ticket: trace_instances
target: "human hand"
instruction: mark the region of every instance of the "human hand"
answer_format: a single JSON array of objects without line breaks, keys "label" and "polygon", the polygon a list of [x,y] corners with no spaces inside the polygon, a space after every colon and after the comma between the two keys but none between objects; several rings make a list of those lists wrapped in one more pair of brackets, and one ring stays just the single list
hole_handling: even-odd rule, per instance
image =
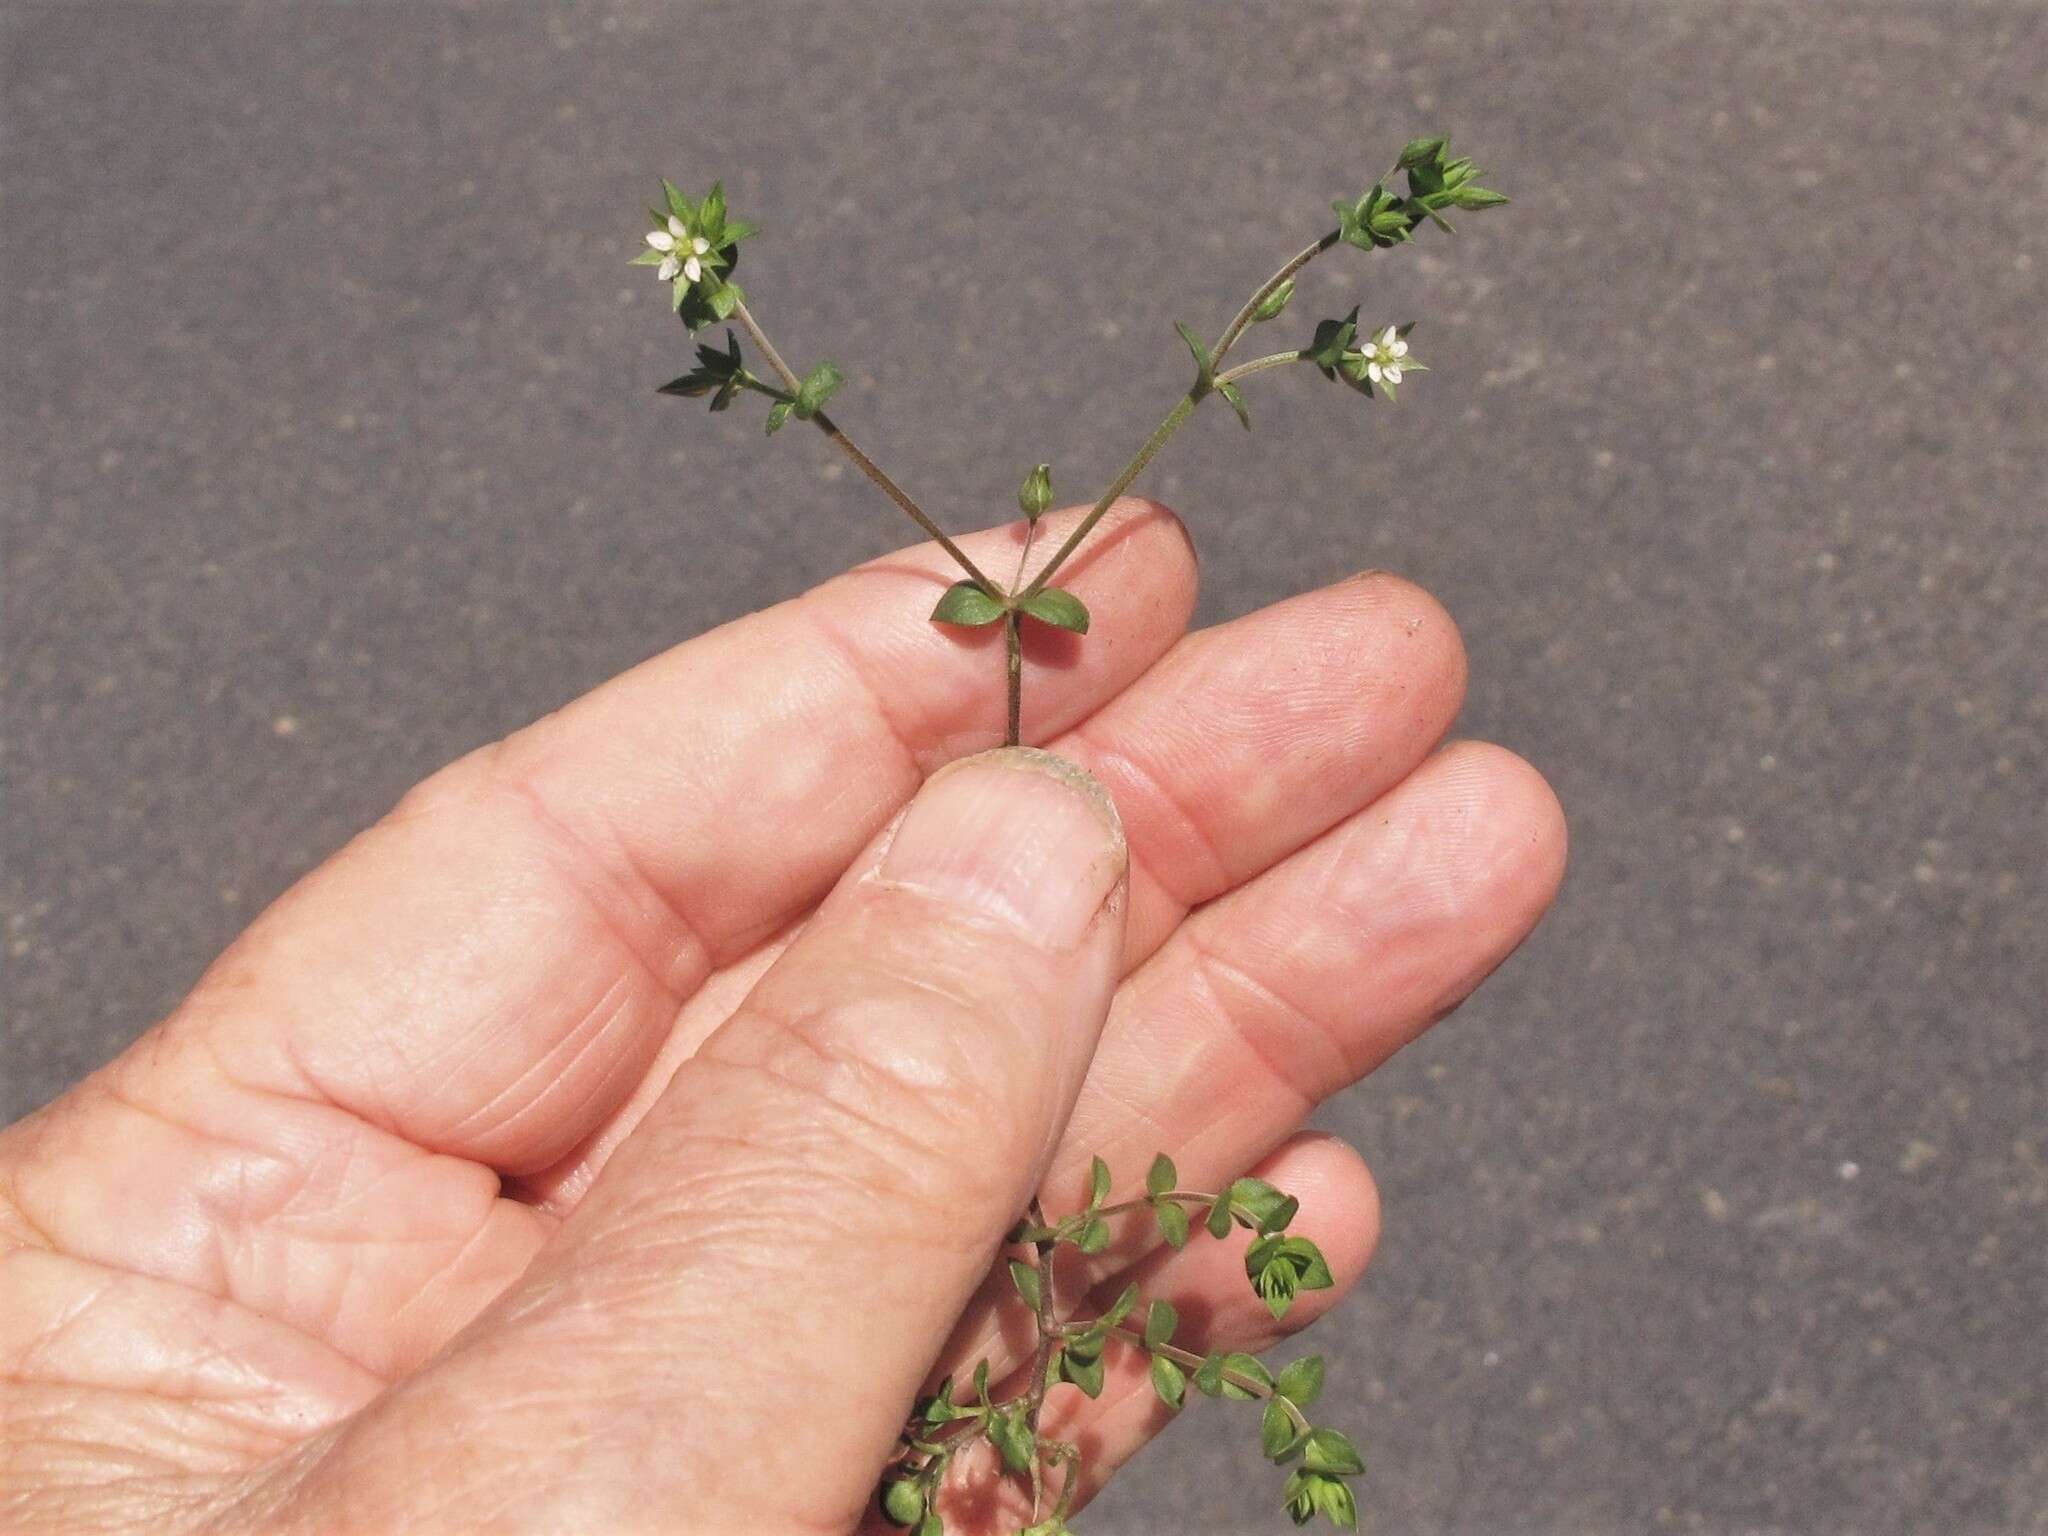
[{"label": "human hand", "polygon": [[[921,1383],[950,1368],[1021,1363],[987,1277],[1001,1237],[1037,1188],[1054,1211],[1076,1205],[1094,1152],[1131,1183],[1163,1149],[1194,1184],[1254,1171],[1297,1194],[1339,1289],[1302,1298],[1286,1326],[1308,1322],[1358,1277],[1378,1232],[1374,1187],[1354,1153],[1295,1130],[1314,1103],[1358,1079],[1464,997],[1535,924],[1562,872],[1563,823],[1540,777],[1498,748],[1438,745],[1460,706],[1464,660],[1448,617],[1416,588],[1384,575],[1350,581],[1188,637],[1194,566],[1171,515],[1128,502],[1068,571],[1096,624],[1085,648],[1041,635],[1032,732],[1108,788],[1129,852],[1093,793],[1035,758],[999,754],[923,780],[1000,731],[987,634],[939,631],[920,617],[949,568],[926,547],[892,557],[679,647],[433,778],[260,917],[171,1016],[81,1086],[0,1136],[0,1524],[23,1530],[630,1530],[847,1532],[872,1526],[874,1481]],[[1273,1335],[1229,1242],[1156,1252],[1136,1229],[1060,1277],[1075,1301],[1142,1277],[1207,1348],[1260,1349]],[[1084,1444],[1089,1494],[1164,1424],[1141,1371],[1114,1367],[1099,1400],[1060,1394],[1055,1432]],[[963,1532],[1012,1530],[1024,1513],[995,1492],[953,1515]],[[967,542],[992,558],[1018,530]]]}]

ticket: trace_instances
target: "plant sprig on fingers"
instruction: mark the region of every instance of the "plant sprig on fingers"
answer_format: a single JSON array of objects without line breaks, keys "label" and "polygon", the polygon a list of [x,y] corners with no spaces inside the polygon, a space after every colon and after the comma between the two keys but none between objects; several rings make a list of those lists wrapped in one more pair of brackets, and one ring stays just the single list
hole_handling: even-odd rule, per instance
[{"label": "plant sprig on fingers", "polygon": [[1315,1243],[1288,1232],[1299,1202],[1264,1181],[1247,1177],[1215,1192],[1182,1189],[1173,1160],[1162,1153],[1151,1163],[1143,1196],[1111,1204],[1111,1171],[1099,1157],[1092,1162],[1089,1200],[1082,1210],[1052,1221],[1036,1210],[1008,1234],[1007,1242],[1022,1253],[1006,1260],[1013,1289],[1034,1320],[1039,1341],[1030,1365],[1008,1397],[993,1392],[989,1362],[979,1363],[964,1401],[950,1376],[916,1404],[877,1494],[884,1517],[923,1536],[945,1536],[940,1494],[962,1451],[986,1441],[1001,1469],[1031,1491],[1032,1522],[1021,1536],[1065,1534],[1079,1486],[1080,1449],[1041,1433],[1042,1411],[1051,1392],[1068,1386],[1093,1399],[1103,1392],[1112,1348],[1145,1359],[1153,1392],[1176,1415],[1186,1406],[1188,1392],[1263,1405],[1259,1430],[1261,1451],[1277,1465],[1291,1466],[1281,1504],[1298,1526],[1321,1515],[1340,1528],[1356,1526],[1356,1501],[1349,1481],[1364,1473],[1364,1461],[1348,1436],[1313,1421],[1308,1412],[1323,1392],[1325,1368],[1320,1356],[1299,1358],[1275,1373],[1251,1353],[1188,1349],[1175,1342],[1181,1323],[1173,1303],[1127,1286],[1107,1309],[1094,1316],[1063,1316],[1055,1294],[1054,1255],[1065,1245],[1092,1256],[1108,1247],[1117,1221],[1148,1214],[1162,1239],[1178,1249],[1205,1232],[1220,1239],[1241,1228],[1254,1233],[1244,1261],[1249,1284],[1277,1320],[1287,1314],[1301,1291],[1329,1289],[1335,1281]]},{"label": "plant sprig on fingers", "polygon": [[[729,216],[721,185],[694,201],[668,182],[635,263],[653,266],[690,333],[725,322],[723,343],[699,342],[694,369],[662,386],[661,393],[707,399],[712,412],[727,411],[749,393],[764,398],[770,436],[794,421],[813,426],[952,559],[962,576],[937,599],[932,622],[971,628],[1001,624],[1005,637],[1006,741],[1022,738],[1023,624],[1028,621],[1086,636],[1091,618],[1080,598],[1053,583],[1102,519],[1205,400],[1218,396],[1247,431],[1253,424],[1245,385],[1262,374],[1303,363],[1370,400],[1394,401],[1406,375],[1426,371],[1408,344],[1413,322],[1360,326],[1360,309],[1319,321],[1301,345],[1233,362],[1233,353],[1248,332],[1286,317],[1301,270],[1339,245],[1369,253],[1405,245],[1425,224],[1451,230],[1448,214],[1503,205],[1468,158],[1452,158],[1446,137],[1411,139],[1383,176],[1357,197],[1334,203],[1338,224],[1289,258],[1252,292],[1213,342],[1184,321],[1175,323],[1193,364],[1194,377],[1151,434],[1034,571],[1039,525],[1052,500],[1052,466],[1040,462],[1023,476],[1017,502],[1027,527],[1015,569],[1006,584],[978,566],[931,514],[864,452],[828,409],[847,382],[842,368],[823,360],[801,374],[776,350],[734,279],[741,243],[756,231]],[[916,1404],[879,1489],[882,1514],[920,1536],[945,1536],[938,1496],[962,1450],[985,1442],[1003,1469],[1029,1487],[1033,1521],[1022,1536],[1061,1536],[1079,1489],[1080,1448],[1041,1433],[1047,1395],[1071,1388],[1093,1398],[1103,1390],[1111,1349],[1141,1354],[1159,1400],[1178,1413],[1190,1387],[1209,1396],[1261,1403],[1260,1444],[1268,1458],[1291,1469],[1281,1501],[1297,1525],[1321,1516],[1347,1529],[1357,1522],[1352,1483],[1365,1467],[1351,1441],[1307,1415],[1323,1389],[1324,1363],[1312,1356],[1274,1373],[1249,1353],[1192,1351],[1173,1341],[1180,1322],[1172,1303],[1127,1289],[1108,1310],[1090,1318],[1065,1315],[1055,1292],[1053,1257],[1064,1246],[1092,1256],[1107,1249],[1118,1223],[1147,1218],[1170,1247],[1248,1229],[1246,1281],[1276,1321],[1286,1315],[1301,1293],[1332,1287],[1332,1272],[1314,1242],[1289,1232],[1297,1200],[1253,1177],[1212,1193],[1182,1189],[1172,1161],[1163,1154],[1152,1164],[1143,1195],[1109,1204],[1110,1170],[1097,1158],[1086,1208],[1050,1221],[1036,1204],[1009,1237],[1008,1273],[1037,1338],[1032,1359],[1009,1396],[999,1395],[985,1360],[963,1390],[950,1379]]]},{"label": "plant sprig on fingers", "polygon": [[[1392,403],[1405,374],[1426,371],[1408,348],[1410,322],[1359,330],[1357,307],[1346,318],[1322,320],[1308,343],[1230,365],[1230,354],[1251,328],[1279,320],[1291,304],[1299,271],[1339,244],[1370,253],[1406,244],[1425,223],[1452,232],[1448,213],[1500,207],[1508,198],[1478,184],[1481,173],[1469,158],[1452,158],[1447,136],[1425,136],[1408,141],[1386,174],[1358,197],[1333,203],[1338,225],[1298,252],[1253,291],[1213,344],[1184,322],[1175,322],[1195,364],[1195,377],[1179,400],[1043,563],[1026,579],[1039,519],[1051,502],[1051,466],[1041,463],[1026,475],[1018,497],[1028,528],[1016,573],[1006,585],[982,570],[917,501],[871,459],[825,408],[847,381],[838,365],[822,361],[800,376],[773,346],[734,279],[742,241],[756,233],[753,226],[729,217],[722,184],[693,201],[669,181],[634,263],[653,266],[670,291],[671,307],[691,332],[729,321],[724,347],[699,345],[697,368],[661,387],[663,393],[709,398],[711,411],[727,411],[743,392],[767,398],[766,431],[772,435],[793,419],[813,425],[955,562],[963,576],[941,596],[931,615],[933,622],[964,627],[1003,626],[1005,641],[1006,744],[1022,740],[1023,662],[1021,632],[1025,619],[1085,636],[1091,621],[1082,600],[1052,583],[1106,514],[1206,398],[1219,396],[1248,431],[1252,423],[1243,383],[1261,373],[1305,362],[1371,400],[1382,393]],[[764,372],[758,375],[745,364],[742,333]]]}]

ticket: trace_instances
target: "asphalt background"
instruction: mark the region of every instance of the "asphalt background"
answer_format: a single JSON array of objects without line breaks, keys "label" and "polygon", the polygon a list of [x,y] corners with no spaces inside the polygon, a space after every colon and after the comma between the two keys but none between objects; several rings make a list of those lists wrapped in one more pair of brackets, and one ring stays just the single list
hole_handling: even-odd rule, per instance
[{"label": "asphalt background", "polygon": [[[959,526],[1003,516],[1020,466],[1052,456],[1066,488],[1107,477],[1181,384],[1177,315],[1207,328],[1409,133],[1447,126],[1518,203],[1395,256],[1318,264],[1297,309],[1343,308],[1369,272],[1372,314],[1423,315],[1431,372],[1384,413],[1305,376],[1262,380],[1252,440],[1222,415],[1198,420],[1144,484],[1187,516],[1204,556],[1206,621],[1378,564],[1430,585],[1460,619],[1473,661],[1464,730],[1513,745],[1557,785],[1574,828],[1567,891],[1536,939],[1461,1015],[1321,1116],[1368,1153],[1386,1192],[1386,1242],[1364,1290],[1320,1331],[1341,1418],[1368,1446],[1370,1528],[1382,1532],[2048,1532],[2047,715],[2047,8],[2023,0],[1301,5],[10,4],[0,5],[5,433],[5,993],[0,1108],[10,1118],[56,1093],[165,1011],[238,927],[420,775],[671,643],[902,541],[894,515],[823,450],[650,394],[686,357],[651,279],[620,264],[656,174],[725,181],[768,236],[749,251],[750,288],[798,353],[849,363],[848,423]],[[1274,1479],[1229,1411],[1208,1406],[1088,1518],[1099,1533],[1272,1529]],[[1436,456],[1398,508],[1371,493],[1422,441]]]}]

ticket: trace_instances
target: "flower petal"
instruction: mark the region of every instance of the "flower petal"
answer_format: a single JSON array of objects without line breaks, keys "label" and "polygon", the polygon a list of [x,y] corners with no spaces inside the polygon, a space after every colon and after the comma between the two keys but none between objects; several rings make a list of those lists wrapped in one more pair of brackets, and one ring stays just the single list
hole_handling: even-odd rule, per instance
[{"label": "flower petal", "polygon": [[707,240],[700,236],[691,239],[689,243],[692,251],[699,255],[705,254],[711,249]]},{"label": "flower petal", "polygon": [[1391,345],[1390,350],[1393,356],[1397,358],[1404,356],[1409,352],[1408,344],[1403,340],[1396,339]]},{"label": "flower petal", "polygon": [[682,263],[682,270],[685,277],[692,283],[699,281],[703,274],[702,266],[696,255],[691,255]]},{"label": "flower petal", "polygon": [[687,237],[688,233],[687,228],[678,216],[671,214],[667,221],[668,231],[675,239],[681,240]]},{"label": "flower petal", "polygon": [[1397,364],[1389,367],[1385,370],[1385,379],[1388,383],[1398,385],[1401,380],[1403,369]]},{"label": "flower petal", "polygon": [[1366,371],[1369,380],[1373,382],[1380,382],[1382,378],[1382,366],[1376,361],[1368,363]]},{"label": "flower petal", "polygon": [[663,260],[658,268],[658,278],[663,281],[671,281],[681,269],[681,264],[672,253]]},{"label": "flower petal", "polygon": [[657,230],[648,233],[645,238],[647,244],[656,250],[665,252],[673,249],[675,242],[674,238],[666,232]]},{"label": "flower petal", "polygon": [[1389,347],[1397,340],[1397,328],[1390,325],[1383,331],[1378,339],[1378,345],[1384,348]]}]

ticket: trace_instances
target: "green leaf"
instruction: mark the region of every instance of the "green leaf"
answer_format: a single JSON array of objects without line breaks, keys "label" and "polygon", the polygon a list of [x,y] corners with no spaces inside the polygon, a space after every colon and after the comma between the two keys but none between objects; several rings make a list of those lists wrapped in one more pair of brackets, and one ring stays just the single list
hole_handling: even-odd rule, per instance
[{"label": "green leaf", "polygon": [[1298,1279],[1293,1270],[1283,1263],[1269,1266],[1256,1277],[1254,1287],[1276,1321],[1283,1318],[1294,1302],[1298,1288]]},{"label": "green leaf", "polygon": [[1238,386],[1231,382],[1222,382],[1217,385],[1217,390],[1232,407],[1245,430],[1251,430],[1251,423],[1248,411]]},{"label": "green leaf", "polygon": [[1328,319],[1319,322],[1308,352],[1308,359],[1324,371],[1327,377],[1343,361],[1343,355],[1355,338],[1358,309],[1355,305],[1349,315],[1342,320]]},{"label": "green leaf", "polygon": [[992,1414],[987,1433],[1009,1471],[1022,1473],[1029,1470],[1036,1460],[1036,1438],[1019,1406]]},{"label": "green leaf", "polygon": [[811,420],[845,382],[843,371],[829,361],[820,364],[807,375],[798,389],[794,405],[794,414],[801,420]]},{"label": "green leaf", "polygon": [[729,318],[740,302],[743,294],[737,285],[729,282],[720,285],[707,295],[707,302],[713,314],[721,321]]},{"label": "green leaf", "polygon": [[726,223],[723,233],[723,242],[728,248],[759,233],[759,227],[746,221],[731,220]]},{"label": "green leaf", "polygon": [[1261,1451],[1268,1459],[1278,1463],[1284,1462],[1300,1447],[1304,1438],[1297,1428],[1283,1401],[1276,1397],[1266,1403],[1261,1422]]},{"label": "green leaf", "polygon": [[669,213],[681,218],[685,223],[693,225],[695,220],[695,208],[673,183],[664,178],[662,183]]},{"label": "green leaf", "polygon": [[1332,1479],[1325,1479],[1317,1488],[1317,1503],[1319,1511],[1337,1528],[1349,1530],[1356,1529],[1357,1513],[1355,1496],[1348,1484]]},{"label": "green leaf", "polygon": [[1447,137],[1439,135],[1420,137],[1409,141],[1402,150],[1398,163],[1398,169],[1411,169],[1434,164],[1448,145]]},{"label": "green leaf", "polygon": [[789,401],[776,401],[769,410],[766,427],[766,433],[771,436],[781,428],[789,417],[792,407]]},{"label": "green leaf", "polygon": [[1258,1239],[1248,1248],[1245,1260],[1246,1270],[1254,1288],[1277,1320],[1291,1307],[1298,1291],[1328,1289],[1335,1283],[1321,1250],[1308,1239],[1269,1234]]},{"label": "green leaf", "polygon": [[1263,1180],[1247,1177],[1235,1181],[1228,1192],[1228,1197],[1240,1220],[1250,1219],[1247,1224],[1257,1227],[1261,1234],[1284,1226],[1298,1209],[1298,1202]]},{"label": "green leaf", "polygon": [[1227,1236],[1231,1229],[1231,1219],[1229,1203],[1227,1196],[1222,1196],[1212,1203],[1205,1224],[1210,1235],[1219,1239]]},{"label": "green leaf", "polygon": [[1178,1178],[1176,1166],[1168,1155],[1162,1152],[1157,1154],[1148,1171],[1146,1185],[1148,1194],[1156,1197],[1174,1189]]},{"label": "green leaf", "polygon": [[974,1374],[973,1383],[978,1401],[984,1408],[989,1404],[989,1390],[990,1368],[988,1362],[984,1359],[978,1363]]},{"label": "green leaf", "polygon": [[1303,1465],[1306,1470],[1340,1476],[1356,1476],[1366,1471],[1363,1459],[1350,1440],[1339,1431],[1324,1428],[1311,1431],[1303,1450]]},{"label": "green leaf", "polygon": [[916,1536],[946,1536],[944,1522],[938,1513],[928,1513],[917,1529]]},{"label": "green leaf", "polygon": [[1208,385],[1213,379],[1214,368],[1209,349],[1205,341],[1184,322],[1175,320],[1175,328],[1189,348],[1197,365],[1199,380],[1204,385]]},{"label": "green leaf", "polygon": [[1224,1373],[1221,1382],[1221,1395],[1234,1400],[1245,1401],[1253,1400],[1258,1394],[1231,1379],[1232,1375],[1257,1382],[1271,1389],[1275,1381],[1269,1370],[1254,1356],[1247,1353],[1237,1352],[1225,1355],[1221,1363]]},{"label": "green leaf", "polygon": [[1283,1492],[1283,1504],[1295,1525],[1305,1525],[1318,1514],[1324,1515],[1332,1524],[1344,1529],[1355,1529],[1357,1517],[1355,1498],[1349,1486],[1337,1477],[1301,1468],[1292,1473]]},{"label": "green leaf", "polygon": [[1276,1380],[1276,1391],[1303,1409],[1311,1405],[1320,1397],[1324,1385],[1325,1367],[1321,1356],[1307,1356],[1292,1362],[1280,1372]]},{"label": "green leaf", "polygon": [[1257,1230],[1261,1236],[1283,1231],[1299,1211],[1299,1200],[1292,1196],[1284,1196],[1280,1203],[1274,1206],[1261,1217]]},{"label": "green leaf", "polygon": [[1172,1410],[1179,1411],[1184,1404],[1187,1382],[1186,1374],[1177,1363],[1163,1354],[1154,1354],[1151,1359],[1151,1379],[1156,1395]]},{"label": "green leaf", "polygon": [[1266,322],[1277,317],[1284,311],[1292,297],[1295,289],[1295,280],[1290,277],[1277,286],[1253,311],[1251,317],[1252,324]]},{"label": "green leaf", "polygon": [[1468,183],[1455,189],[1453,195],[1455,206],[1469,210],[1478,210],[1505,205],[1511,201],[1506,195]]},{"label": "green leaf", "polygon": [[1178,1321],[1177,1310],[1169,1303],[1160,1299],[1154,1299],[1149,1304],[1143,1332],[1143,1343],[1148,1350],[1156,1350],[1162,1345],[1170,1342],[1177,1327]]},{"label": "green leaf", "polygon": [[1041,463],[1035,466],[1024,478],[1018,491],[1018,504],[1027,521],[1034,523],[1049,507],[1051,499],[1050,465]]},{"label": "green leaf", "polygon": [[1223,1356],[1212,1353],[1204,1358],[1193,1378],[1194,1386],[1207,1396],[1218,1397],[1224,1395],[1224,1385],[1222,1375]]},{"label": "green leaf", "polygon": [[953,583],[941,597],[930,616],[932,622],[978,627],[995,622],[1003,617],[1006,610],[1002,603],[970,580]]},{"label": "green leaf", "polygon": [[667,259],[667,253],[656,250],[650,247],[643,247],[638,254],[630,258],[629,264],[659,266],[663,260]]},{"label": "green leaf", "polygon": [[1190,1235],[1190,1220],[1186,1210],[1178,1202],[1160,1201],[1153,1208],[1162,1237],[1175,1250],[1184,1247]]},{"label": "green leaf", "polygon": [[1091,1399],[1099,1397],[1105,1382],[1105,1361],[1099,1356],[1088,1358],[1077,1358],[1069,1351],[1063,1355],[1063,1372],[1066,1380],[1077,1386]]},{"label": "green leaf", "polygon": [[1104,1330],[1112,1329],[1123,1323],[1134,1309],[1139,1299],[1140,1293],[1137,1285],[1133,1283],[1128,1285],[1111,1306],[1099,1319],[1096,1326]]},{"label": "green leaf", "polygon": [[[1020,611],[1044,623],[1079,634],[1087,634],[1090,622],[1088,611],[1079,599],[1063,589],[1048,587],[1023,599],[1018,605]],[[1099,1204],[1103,1196],[1097,1195],[1094,1203]],[[1095,1167],[1103,1169],[1099,1158]],[[1106,1168],[1101,1175],[1106,1178]]]},{"label": "green leaf", "polygon": [[1440,168],[1431,161],[1407,166],[1409,191],[1411,199],[1419,198],[1426,201],[1436,194],[1443,192],[1445,185],[1445,179]]},{"label": "green leaf", "polygon": [[[1111,1189],[1111,1172],[1106,1163],[1099,1155],[1091,1161],[1089,1211],[1101,1208]],[[1085,615],[1079,629],[1086,631]]]},{"label": "green leaf", "polygon": [[1011,1259],[1008,1267],[1013,1284],[1019,1296],[1034,1313],[1040,1309],[1042,1298],[1042,1284],[1040,1272],[1034,1265]]},{"label": "green leaf", "polygon": [[721,245],[725,222],[726,202],[721,182],[715,182],[699,208],[697,223],[700,227],[697,232],[702,235],[714,246]]},{"label": "green leaf", "polygon": [[1110,1230],[1107,1222],[1100,1217],[1094,1217],[1087,1222],[1076,1239],[1076,1246],[1085,1254],[1098,1254],[1106,1249],[1110,1241]]}]

